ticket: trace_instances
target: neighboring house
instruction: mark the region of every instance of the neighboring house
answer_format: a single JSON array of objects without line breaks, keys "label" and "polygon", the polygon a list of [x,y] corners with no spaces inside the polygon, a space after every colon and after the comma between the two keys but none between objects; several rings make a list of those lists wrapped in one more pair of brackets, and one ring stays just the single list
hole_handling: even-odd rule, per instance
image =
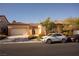
[{"label": "neighboring house", "polygon": [[0,15],[0,34],[6,34],[7,36],[8,32],[8,25],[9,23],[7,19],[4,15]]},{"label": "neighboring house", "polygon": [[60,33],[64,32],[63,31],[63,22],[59,21],[56,21],[55,24],[56,25],[55,32]]},{"label": "neighboring house", "polygon": [[55,32],[62,33],[66,35],[70,35],[77,34],[78,33],[79,35],[79,25],[73,25],[69,24],[66,22],[61,21],[57,21],[56,23],[55,21],[56,27]]},{"label": "neighboring house", "polygon": [[72,35],[73,34],[73,30],[75,30],[72,25],[69,24],[62,21],[56,21],[55,24],[56,24],[56,28],[55,32],[62,33],[66,35]]},{"label": "neighboring house", "polygon": [[14,20],[14,22],[8,25],[8,35],[13,36],[23,36],[27,37],[32,35],[37,36],[39,36],[41,34],[45,35],[46,34],[45,27],[41,26],[43,25],[37,24],[27,24],[19,22],[15,22]]},{"label": "neighboring house", "polygon": [[74,25],[73,28],[73,34],[79,34],[79,25]]}]

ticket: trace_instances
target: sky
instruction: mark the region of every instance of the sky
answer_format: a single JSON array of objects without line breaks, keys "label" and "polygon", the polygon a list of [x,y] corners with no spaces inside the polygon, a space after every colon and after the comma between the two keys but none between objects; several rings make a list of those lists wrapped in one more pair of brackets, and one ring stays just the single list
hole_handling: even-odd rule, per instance
[{"label": "sky", "polygon": [[70,3],[71,4],[65,3],[61,4],[63,3],[47,3],[49,4],[45,3],[41,4],[42,3],[35,3],[37,4],[31,3],[32,4],[28,3],[16,3],[18,4],[12,3],[8,3],[10,4],[4,3],[5,4],[1,3],[3,4],[0,3],[0,15],[5,15],[10,23],[11,22],[14,20],[16,20],[18,22],[33,23],[38,23],[42,21],[48,17],[52,17],[50,18],[54,21],[55,20],[62,20],[66,18],[75,17],[79,17],[79,4],[78,3],[74,4]]}]

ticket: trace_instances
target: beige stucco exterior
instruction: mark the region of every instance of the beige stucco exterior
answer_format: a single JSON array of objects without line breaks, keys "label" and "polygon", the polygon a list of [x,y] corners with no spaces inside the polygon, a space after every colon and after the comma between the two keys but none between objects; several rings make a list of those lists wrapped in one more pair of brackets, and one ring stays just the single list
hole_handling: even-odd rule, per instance
[{"label": "beige stucco exterior", "polygon": [[[27,37],[32,35],[39,36],[41,34],[45,35],[46,33],[46,32],[45,28],[41,25],[39,24],[34,26],[29,24],[9,24],[8,27],[8,35],[13,36],[21,36],[19,35],[24,36],[26,36]],[[33,34],[32,32],[32,30],[33,28],[35,33]],[[12,31],[13,31],[13,32],[12,33]]]}]

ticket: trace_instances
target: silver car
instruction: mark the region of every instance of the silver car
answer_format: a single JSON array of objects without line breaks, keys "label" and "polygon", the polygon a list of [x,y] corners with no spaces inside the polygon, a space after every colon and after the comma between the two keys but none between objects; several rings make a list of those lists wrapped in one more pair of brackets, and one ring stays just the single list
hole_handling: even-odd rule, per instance
[{"label": "silver car", "polygon": [[67,39],[67,37],[62,34],[58,33],[52,33],[54,34],[50,34],[48,35],[43,37],[42,41],[46,43],[51,44],[53,42],[57,42],[55,41],[59,42],[58,41],[65,43]]}]

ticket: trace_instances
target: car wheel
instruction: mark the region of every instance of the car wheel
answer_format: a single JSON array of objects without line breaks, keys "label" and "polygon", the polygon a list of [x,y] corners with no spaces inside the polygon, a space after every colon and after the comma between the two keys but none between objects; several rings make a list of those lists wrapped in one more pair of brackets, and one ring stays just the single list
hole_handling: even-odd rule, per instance
[{"label": "car wheel", "polygon": [[51,39],[48,39],[46,43],[49,44],[53,43],[52,42]]},{"label": "car wheel", "polygon": [[62,43],[66,43],[66,40],[64,39],[62,39]]},{"label": "car wheel", "polygon": [[78,40],[77,38],[75,42],[79,42],[79,38]]}]

